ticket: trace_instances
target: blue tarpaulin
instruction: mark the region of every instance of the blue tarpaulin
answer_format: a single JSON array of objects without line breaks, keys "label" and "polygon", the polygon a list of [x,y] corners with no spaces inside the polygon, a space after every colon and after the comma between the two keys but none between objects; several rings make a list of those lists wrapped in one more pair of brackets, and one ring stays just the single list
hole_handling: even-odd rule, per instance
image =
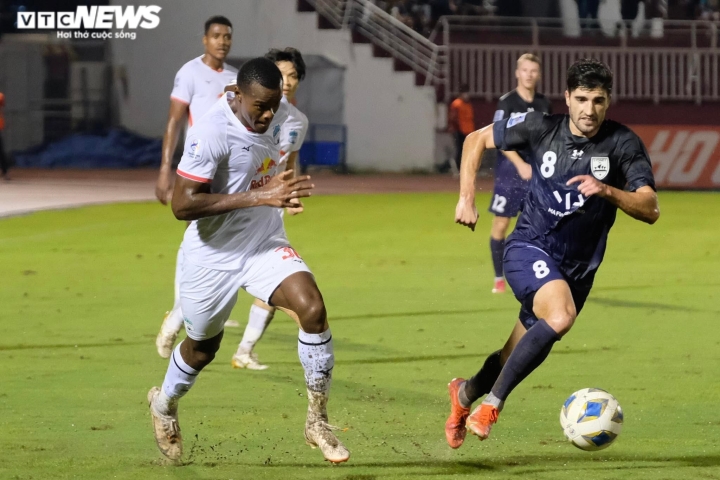
[{"label": "blue tarpaulin", "polygon": [[36,147],[20,152],[14,152],[13,157],[17,167],[40,168],[130,168],[160,166],[162,140],[143,137],[124,130],[114,129],[107,132],[98,134],[74,134],[63,139]]}]

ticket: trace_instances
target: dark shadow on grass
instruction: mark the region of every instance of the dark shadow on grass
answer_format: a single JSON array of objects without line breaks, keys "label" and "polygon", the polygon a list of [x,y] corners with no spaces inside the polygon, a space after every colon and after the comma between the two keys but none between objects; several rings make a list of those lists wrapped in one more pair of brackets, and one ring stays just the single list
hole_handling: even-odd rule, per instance
[{"label": "dark shadow on grass", "polygon": [[[482,362],[490,354],[483,352],[476,352],[474,353],[467,353],[440,355],[410,356],[375,358],[344,360],[337,359],[335,364],[350,365],[381,364],[404,363],[409,363],[429,361],[448,360],[467,358],[475,358]],[[612,347],[602,347],[598,348],[576,349],[557,349],[557,351],[553,351],[553,355],[562,355],[585,354],[603,351],[609,351],[613,349]],[[296,361],[290,362],[273,362],[274,364],[297,365]]]},{"label": "dark shadow on grass", "polygon": [[149,345],[146,341],[138,342],[127,342],[119,340],[101,343],[93,343],[49,344],[40,344],[42,345],[33,344],[0,345],[0,351],[30,350],[39,349],[46,349],[48,350],[57,349],[92,348],[97,347],[119,347],[145,345]]},{"label": "dark shadow on grass", "polygon": [[641,302],[625,300],[603,298],[593,297],[589,297],[586,301],[605,306],[614,307],[636,308],[658,310],[674,311],[693,312],[699,312],[704,310],[691,307],[665,304],[661,303],[647,302]]},{"label": "dark shadow on grass", "polygon": [[376,319],[406,317],[420,317],[442,315],[453,315],[476,314],[495,312],[503,312],[508,310],[508,306],[503,308],[474,309],[458,310],[440,310],[426,311],[406,312],[384,313],[376,313],[349,315],[343,315],[337,316],[331,315],[328,319],[332,322],[340,320],[351,320]]},{"label": "dark shadow on grass", "polygon": [[[364,462],[356,460],[341,467],[351,469],[355,467],[362,469],[371,468],[390,469],[426,468],[432,470],[425,472],[412,471],[412,476],[447,475],[475,475],[482,471],[506,470],[507,474],[523,476],[543,472],[576,470],[581,471],[602,471],[606,473],[619,470],[637,470],[655,468],[680,467],[720,467],[720,455],[696,456],[660,456],[656,457],[620,456],[609,456],[602,454],[580,454],[572,454],[525,456],[504,456],[498,459],[466,460],[429,459],[413,461],[383,462]],[[326,464],[315,462],[306,463],[272,463],[263,466],[270,468],[327,468]],[[253,463],[242,463],[246,466],[261,466]]]}]

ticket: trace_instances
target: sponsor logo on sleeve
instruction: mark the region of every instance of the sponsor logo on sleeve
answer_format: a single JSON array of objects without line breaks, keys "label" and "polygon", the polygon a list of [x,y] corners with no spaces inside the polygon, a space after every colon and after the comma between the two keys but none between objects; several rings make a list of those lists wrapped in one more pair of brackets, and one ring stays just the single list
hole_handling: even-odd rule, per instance
[{"label": "sponsor logo on sleeve", "polygon": [[502,120],[504,117],[504,111],[502,110],[496,110],[493,117],[493,122],[496,122]]},{"label": "sponsor logo on sleeve", "polygon": [[190,148],[188,154],[189,158],[193,159],[197,159],[200,158],[201,146],[201,141],[199,140],[193,140],[191,144],[190,143]]},{"label": "sponsor logo on sleeve", "polygon": [[298,139],[298,132],[295,130],[291,130],[289,133],[290,140],[289,138],[289,140],[292,145],[296,144]]},{"label": "sponsor logo on sleeve", "polygon": [[507,122],[507,128],[510,128],[525,121],[526,116],[528,112],[525,112],[521,113],[517,113],[511,114],[511,115]]}]

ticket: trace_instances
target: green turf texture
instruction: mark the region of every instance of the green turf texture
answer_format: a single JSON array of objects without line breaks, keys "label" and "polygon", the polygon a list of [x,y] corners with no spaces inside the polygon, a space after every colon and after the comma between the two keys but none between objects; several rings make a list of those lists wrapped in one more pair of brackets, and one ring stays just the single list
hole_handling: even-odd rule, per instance
[{"label": "green turf texture", "polygon": [[[174,262],[183,227],[166,208],[154,203],[87,207],[0,220],[0,274],[3,302],[0,311],[0,479],[88,478],[269,479],[284,478],[367,480],[397,478],[677,479],[682,478],[720,478],[720,339],[718,295],[720,260],[717,193],[661,193],[661,217],[652,227],[619,214],[593,291],[573,330],[555,348],[548,360],[513,393],[488,442],[471,437],[455,452],[445,444],[443,427],[448,411],[446,385],[452,377],[473,375],[488,353],[502,346],[515,321],[519,305],[511,294],[491,295],[492,272],[488,244],[490,216],[484,212],[490,197],[478,196],[481,218],[476,233],[453,223],[456,194],[412,194],[316,197],[307,202],[307,213],[286,220],[290,240],[314,271],[326,301],[335,344],[336,364],[330,407],[330,422],[348,430],[339,434],[353,454],[348,464],[333,467],[303,443],[305,401],[302,372],[296,353],[297,326],[279,313],[256,351],[271,368],[264,372],[232,370],[229,361],[243,330],[228,329],[218,355],[180,405],[186,466],[165,465],[155,445],[145,398],[149,387],[161,384],[168,363],[155,352],[154,340],[164,312],[172,305]],[[609,449],[595,453],[581,452],[565,441],[558,423],[559,408],[570,393],[584,387],[599,387],[614,393],[625,410],[624,432]],[[244,323],[251,300],[243,291],[232,318]]]}]

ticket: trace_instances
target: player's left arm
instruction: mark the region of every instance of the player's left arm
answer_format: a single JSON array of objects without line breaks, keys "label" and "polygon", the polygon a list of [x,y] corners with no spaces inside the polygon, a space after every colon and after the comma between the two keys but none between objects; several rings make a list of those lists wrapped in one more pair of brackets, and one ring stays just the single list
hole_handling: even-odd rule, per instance
[{"label": "player's left arm", "polygon": [[578,191],[585,197],[596,195],[608,201],[633,218],[653,225],[659,218],[660,214],[651,163],[645,147],[636,135],[632,134],[619,148],[622,153],[619,163],[620,168],[627,185],[628,191],[605,184],[590,175],[577,176],[569,180],[567,184],[578,184]]},{"label": "player's left arm", "polygon": [[657,195],[654,189],[650,185],[645,185],[632,192],[623,190],[604,184],[590,175],[582,175],[574,177],[567,182],[568,185],[577,184],[578,191],[586,198],[595,195],[605,199],[633,218],[653,225],[658,219],[660,214]]}]

